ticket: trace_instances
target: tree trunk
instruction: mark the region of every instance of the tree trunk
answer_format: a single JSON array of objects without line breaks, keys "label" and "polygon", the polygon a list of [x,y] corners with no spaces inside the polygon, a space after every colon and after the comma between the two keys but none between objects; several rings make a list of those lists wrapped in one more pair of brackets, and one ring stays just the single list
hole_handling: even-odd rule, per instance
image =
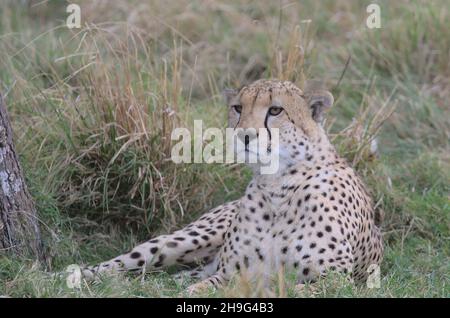
[{"label": "tree trunk", "polygon": [[20,256],[31,256],[44,263],[45,259],[44,251],[39,228],[39,222],[34,202],[26,186],[21,167],[18,160],[12,138],[12,131],[5,104],[0,94],[0,251],[3,255],[5,251]]}]

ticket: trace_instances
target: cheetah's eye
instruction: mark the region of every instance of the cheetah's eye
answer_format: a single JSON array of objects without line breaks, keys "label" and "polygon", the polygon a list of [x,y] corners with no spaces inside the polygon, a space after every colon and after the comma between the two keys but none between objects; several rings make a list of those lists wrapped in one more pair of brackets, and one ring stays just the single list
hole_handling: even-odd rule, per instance
[{"label": "cheetah's eye", "polygon": [[273,116],[276,116],[280,114],[283,110],[283,108],[281,107],[275,106],[273,106],[269,108],[269,114]]},{"label": "cheetah's eye", "polygon": [[240,105],[235,105],[233,106],[232,106],[237,113],[240,114],[242,111],[242,106]]}]

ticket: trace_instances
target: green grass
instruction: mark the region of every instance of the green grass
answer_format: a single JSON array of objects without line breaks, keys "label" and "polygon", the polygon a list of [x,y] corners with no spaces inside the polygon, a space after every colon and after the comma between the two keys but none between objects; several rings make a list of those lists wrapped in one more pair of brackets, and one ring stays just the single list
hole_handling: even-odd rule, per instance
[{"label": "green grass", "polygon": [[[5,95],[15,134],[15,140],[30,189],[37,204],[51,271],[60,271],[70,264],[96,263],[122,253],[141,240],[179,228],[215,205],[240,197],[251,175],[245,167],[200,164],[174,165],[169,161],[171,128],[179,126],[192,127],[193,119],[203,119],[206,127],[225,127],[226,111],[219,92],[226,87],[237,87],[248,79],[241,70],[251,68],[250,59],[266,67],[262,76],[290,79],[302,86],[304,78],[320,79],[332,92],[336,101],[327,119],[327,127],[341,154],[349,158],[371,189],[378,210],[384,214],[383,231],[386,244],[385,258],[381,270],[381,289],[352,285],[344,276],[333,274],[312,287],[296,293],[290,273],[275,275],[272,289],[263,291],[239,279],[227,289],[204,294],[210,296],[364,297],[450,297],[450,291],[450,113],[448,103],[450,96],[450,12],[445,1],[381,2],[382,28],[370,30],[365,27],[366,7],[371,1],[307,1],[297,4],[272,2],[240,1],[208,3],[150,1],[103,6],[87,0],[81,1],[83,29],[69,30],[62,25],[66,17],[64,2],[50,1],[34,6],[20,5],[11,0],[0,4],[0,91]],[[64,279],[51,277],[44,268],[28,257],[17,258],[3,252],[0,256],[0,295],[16,297],[152,297],[184,295],[189,281],[177,282],[168,273],[150,273],[142,277],[110,277],[76,290],[68,288]],[[378,156],[369,156],[367,142],[376,135],[378,142]],[[349,56],[350,64],[339,82]]]}]

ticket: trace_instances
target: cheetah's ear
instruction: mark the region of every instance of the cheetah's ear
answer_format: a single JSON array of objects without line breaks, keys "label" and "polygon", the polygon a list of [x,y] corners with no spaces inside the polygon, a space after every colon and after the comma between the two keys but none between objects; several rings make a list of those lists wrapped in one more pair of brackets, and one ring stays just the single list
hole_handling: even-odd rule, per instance
[{"label": "cheetah's ear", "polygon": [[225,89],[222,94],[223,94],[225,101],[227,105],[230,105],[232,101],[238,94],[238,90],[234,89]]},{"label": "cheetah's ear", "polygon": [[323,90],[318,90],[306,94],[306,97],[308,104],[312,111],[312,116],[315,121],[320,123],[323,119],[323,113],[327,110],[333,105],[334,101],[333,95],[329,91]]}]

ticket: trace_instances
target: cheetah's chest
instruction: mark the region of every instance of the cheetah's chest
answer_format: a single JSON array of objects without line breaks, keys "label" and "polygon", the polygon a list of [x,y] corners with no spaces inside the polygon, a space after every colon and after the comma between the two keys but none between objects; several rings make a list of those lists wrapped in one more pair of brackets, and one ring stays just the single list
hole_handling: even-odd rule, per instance
[{"label": "cheetah's chest", "polygon": [[[288,265],[293,265],[298,257],[299,252],[298,247],[302,238],[297,235],[300,229],[300,218],[288,197],[283,198],[280,194],[271,196],[268,200],[269,193],[263,202],[256,200],[256,203],[251,202],[247,202],[241,213],[234,221],[230,228],[223,253],[223,262],[230,262],[229,267],[246,268],[249,272],[256,273],[275,273],[281,266]],[[255,198],[250,196],[251,201]]]}]

